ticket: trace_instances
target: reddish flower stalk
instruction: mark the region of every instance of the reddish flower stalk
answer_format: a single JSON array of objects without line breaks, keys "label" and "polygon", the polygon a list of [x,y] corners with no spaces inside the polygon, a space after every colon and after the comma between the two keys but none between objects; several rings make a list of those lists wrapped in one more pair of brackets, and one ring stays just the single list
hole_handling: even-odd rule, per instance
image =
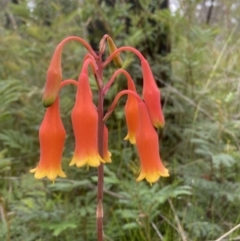
[{"label": "reddish flower stalk", "polygon": [[138,102],[142,102],[142,100],[139,95],[135,92],[131,90],[124,90],[120,91],[115,97],[114,100],[111,105],[108,109],[108,110],[103,119],[104,122],[108,119],[114,110],[120,98],[124,95],[130,95],[134,96],[137,100]]},{"label": "reddish flower stalk", "polygon": [[106,94],[112,85],[116,78],[119,74],[124,74],[127,79],[128,83],[128,87],[129,85],[131,90],[135,90],[135,86],[134,82],[129,74],[126,70],[122,69],[119,69],[114,72],[114,73],[111,77],[107,84],[104,86],[103,91],[104,95],[106,95]]},{"label": "reddish flower stalk", "polygon": [[67,80],[62,81],[60,85],[60,89],[66,86],[67,85],[71,84],[76,86],[77,88],[78,86],[78,82],[75,80],[71,79],[67,79]]},{"label": "reddish flower stalk", "polygon": [[[103,208],[103,197],[104,177],[104,167],[102,162],[98,168],[98,175],[97,196],[97,208],[96,212],[97,226],[97,233],[98,241],[102,241],[104,240],[103,235],[103,219],[104,215]],[[100,84],[99,85],[100,87],[98,93],[98,150],[101,157],[104,158],[104,131],[103,112],[103,101],[104,99],[103,90]],[[102,83],[102,67],[101,62],[97,62],[100,73],[97,76],[97,81],[98,83]]]}]

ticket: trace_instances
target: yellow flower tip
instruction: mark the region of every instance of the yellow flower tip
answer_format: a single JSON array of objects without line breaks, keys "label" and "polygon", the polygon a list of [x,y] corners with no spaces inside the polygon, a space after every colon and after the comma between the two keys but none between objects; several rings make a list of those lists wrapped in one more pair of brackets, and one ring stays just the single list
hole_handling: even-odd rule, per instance
[{"label": "yellow flower tip", "polygon": [[164,168],[164,171],[160,172],[159,173],[160,176],[165,177],[169,177],[170,175],[168,169]]},{"label": "yellow flower tip", "polygon": [[157,121],[156,120],[153,124],[155,128],[163,128],[165,124],[165,123]]},{"label": "yellow flower tip", "polygon": [[59,176],[65,178],[66,176],[66,174],[61,170],[53,170],[49,171],[46,175],[46,177],[50,180],[54,182],[58,175]]},{"label": "yellow flower tip", "polygon": [[36,172],[37,168],[36,168],[29,170],[30,173],[32,173]]},{"label": "yellow flower tip", "polygon": [[102,161],[102,163],[103,163],[107,162],[101,158],[100,155],[96,154],[98,155],[94,155],[83,158],[79,158],[75,156],[72,159],[72,160],[69,165],[70,166],[76,165],[79,168],[84,166],[85,165],[91,166],[94,167],[98,167]]},{"label": "yellow flower tip", "polygon": [[127,136],[123,139],[125,140],[129,140],[129,134],[127,134]]},{"label": "yellow flower tip", "polygon": [[152,186],[152,183],[156,182],[159,178],[160,177],[159,173],[155,172],[151,173],[147,173],[141,172],[139,176],[139,177],[135,180],[139,182],[140,181],[144,179],[145,178]]},{"label": "yellow flower tip", "polygon": [[87,160],[85,159],[81,159],[74,156],[71,161],[69,165],[70,166],[76,165],[78,168],[82,167],[87,164]]},{"label": "yellow flower tip", "polygon": [[152,183],[156,183],[154,182],[158,181],[159,177],[160,179],[160,174],[156,172],[154,173],[145,175],[147,176],[145,177],[148,182],[152,185]]},{"label": "yellow flower tip", "polygon": [[111,163],[112,161],[111,156],[112,156],[111,152],[108,151],[106,155],[103,157],[105,158],[103,158],[106,163]]},{"label": "yellow flower tip", "polygon": [[57,172],[55,171],[54,170],[47,175],[47,178],[53,182],[54,185],[55,181],[58,176],[64,178],[68,177],[66,175],[62,170],[63,169],[59,169]]},{"label": "yellow flower tip", "polygon": [[70,163],[69,162],[69,166],[72,166],[76,164],[76,158],[73,157]]},{"label": "yellow flower tip", "polygon": [[87,162],[89,166],[96,167],[97,167],[102,163],[100,162],[104,163],[106,162],[105,160],[100,157],[100,155],[95,155],[90,157],[89,157]]},{"label": "yellow flower tip", "polygon": [[30,173],[35,173],[34,176],[35,179],[40,179],[45,177],[46,175],[46,171],[44,170],[39,170],[39,168],[37,167],[35,168],[30,170]]},{"label": "yellow flower tip", "polygon": [[142,172],[141,171],[137,179],[136,180],[137,182],[141,181],[146,177],[146,173]]},{"label": "yellow flower tip", "polygon": [[68,176],[61,170],[59,170],[58,175],[59,176],[63,178],[66,178]]},{"label": "yellow flower tip", "polygon": [[75,164],[77,168],[80,168],[88,164],[87,163],[86,161],[82,161],[80,162],[76,162]]},{"label": "yellow flower tip", "polygon": [[135,143],[136,145],[136,141],[135,136],[127,134],[127,136],[123,139],[125,140],[129,140],[130,143],[134,145]]},{"label": "yellow flower tip", "polygon": [[47,174],[43,171],[38,171],[38,169],[35,173],[34,178],[37,179],[41,179],[45,177],[46,175]]},{"label": "yellow flower tip", "polygon": [[157,181],[158,181],[158,180],[161,176],[164,177],[168,177],[169,175],[168,169],[164,168],[165,169],[161,172],[157,171],[149,173],[144,173],[146,172],[141,171],[137,179],[136,180],[137,182],[141,181],[145,178],[150,184],[151,185]]},{"label": "yellow flower tip", "polygon": [[36,172],[35,173],[34,177],[37,179],[41,179],[45,177],[46,177],[50,180],[54,182],[58,175],[59,176],[65,178],[66,176],[66,174],[62,171],[61,167],[60,169],[42,170],[37,169],[39,168],[33,168],[35,169],[31,169],[30,172],[32,173]]}]

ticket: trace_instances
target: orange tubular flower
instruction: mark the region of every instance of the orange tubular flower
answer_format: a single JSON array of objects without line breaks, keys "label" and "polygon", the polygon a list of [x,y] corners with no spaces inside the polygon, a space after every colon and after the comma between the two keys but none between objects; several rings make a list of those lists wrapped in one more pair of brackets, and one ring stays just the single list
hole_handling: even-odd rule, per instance
[{"label": "orange tubular flower", "polygon": [[98,136],[97,138],[98,132],[98,116],[96,108],[92,101],[92,94],[91,89],[89,83],[88,75],[82,71],[79,77],[78,83],[78,87],[75,104],[71,114],[72,122],[75,138],[75,150],[74,155],[70,163],[70,166],[76,164],[77,167],[81,167],[85,165],[85,164],[91,166],[96,167],[100,165],[100,162],[105,162],[100,156],[98,152]]},{"label": "orange tubular flower", "polygon": [[153,77],[153,75],[149,65],[146,59],[142,59],[144,60],[141,60],[141,64],[143,73],[143,97],[145,101],[151,120],[153,124],[156,128],[161,127],[163,127],[165,122],[164,117],[161,106],[161,95],[159,90]]},{"label": "orange tubular flower", "polygon": [[104,144],[103,151],[103,158],[105,162],[110,163],[112,162],[111,157],[111,152],[108,151],[108,130],[106,126],[104,124],[104,139],[103,146]]},{"label": "orange tubular flower", "polygon": [[[125,111],[125,115],[128,128],[128,133],[124,140],[129,140],[131,144],[135,144],[136,142],[136,135],[138,123],[138,103],[135,97],[131,95],[128,95],[127,101],[124,109]],[[136,92],[136,89],[134,84],[133,81],[128,80],[128,90],[132,90],[132,91]]]},{"label": "orange tubular flower", "polygon": [[48,107],[52,105],[57,97],[60,88],[60,84],[62,79],[61,60],[61,56],[63,48],[63,45],[58,45],[56,48],[54,53],[49,67],[47,73],[46,82],[45,86],[42,100],[45,107]]},{"label": "orange tubular flower", "polygon": [[146,106],[143,102],[138,105],[139,111],[139,124],[137,133],[136,138],[136,145],[140,159],[141,165],[141,169],[139,177],[138,176],[137,181],[141,181],[145,178],[149,183],[153,183],[157,181],[160,176],[166,177],[169,176],[168,170],[164,167],[160,158],[159,153],[159,147],[158,136],[151,122],[148,111]]},{"label": "orange tubular flower", "polygon": [[35,178],[40,179],[46,176],[48,178],[53,181],[55,180],[57,176],[66,177],[65,173],[62,170],[61,164],[61,160],[64,144],[66,133],[63,125],[61,120],[59,108],[59,98],[58,96],[53,105],[47,108],[45,115],[39,130],[40,152],[40,160],[38,166],[29,172],[35,173]]}]

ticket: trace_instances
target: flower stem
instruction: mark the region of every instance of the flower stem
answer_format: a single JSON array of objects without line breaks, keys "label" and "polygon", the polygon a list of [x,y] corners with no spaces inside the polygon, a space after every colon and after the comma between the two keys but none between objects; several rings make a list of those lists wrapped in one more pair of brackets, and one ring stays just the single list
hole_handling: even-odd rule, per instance
[{"label": "flower stem", "polygon": [[105,122],[109,117],[111,115],[119,100],[123,95],[130,95],[134,97],[138,102],[138,104],[142,103],[143,101],[141,98],[135,91],[131,90],[123,90],[121,91],[115,96],[114,100],[111,105],[108,109],[107,113],[105,115],[102,120]]},{"label": "flower stem", "polygon": [[[103,208],[103,195],[104,175],[104,167],[102,163],[98,168],[98,176],[97,197],[97,208],[96,212],[97,230],[97,240],[99,241],[103,241],[103,215],[104,217]],[[104,97],[103,92],[103,88],[99,86],[102,81],[102,70],[100,62],[98,65],[98,72],[98,79],[99,77],[101,78],[97,80],[99,88],[98,95],[98,148],[99,154],[103,159],[103,151],[104,143],[103,145],[104,131],[104,123],[102,119],[103,119],[103,99]]]},{"label": "flower stem", "polygon": [[135,54],[140,60],[140,61],[144,61],[145,59],[143,55],[142,56],[141,52],[134,48],[129,46],[123,46],[117,49],[112,53],[111,54],[105,61],[103,64],[103,67],[107,67],[105,66],[110,63],[114,57],[115,56],[121,52],[124,51],[129,51]]},{"label": "flower stem", "polygon": [[103,191],[104,175],[104,169],[103,164],[99,164],[101,165],[98,168],[98,189],[97,194],[98,192],[97,199],[97,209],[96,213],[97,223],[97,233],[98,241],[103,241],[103,207],[102,202],[103,204],[103,194],[102,189]]},{"label": "flower stem", "polygon": [[83,39],[79,37],[75,36],[70,36],[66,38],[61,41],[56,48],[62,49],[61,50],[62,52],[63,47],[67,42],[72,41],[76,41],[82,44],[95,59],[97,57],[96,53],[95,53],[90,45]]},{"label": "flower stem", "polygon": [[124,74],[127,79],[128,83],[128,89],[130,85],[131,90],[134,89],[135,89],[135,85],[134,82],[129,74],[126,70],[122,69],[119,69],[114,72],[114,73],[111,77],[107,84],[105,85],[103,91],[104,95],[106,95],[106,94],[115,80],[117,76],[117,75],[122,74]]}]

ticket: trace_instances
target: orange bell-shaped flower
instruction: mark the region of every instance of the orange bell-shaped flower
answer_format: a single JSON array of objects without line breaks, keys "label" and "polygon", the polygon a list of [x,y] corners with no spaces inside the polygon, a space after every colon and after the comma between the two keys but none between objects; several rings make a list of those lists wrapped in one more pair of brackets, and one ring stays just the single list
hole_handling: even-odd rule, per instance
[{"label": "orange bell-shaped flower", "polygon": [[159,147],[158,136],[151,122],[148,111],[146,106],[143,102],[138,105],[139,111],[139,123],[138,130],[136,136],[136,145],[140,159],[141,165],[141,169],[139,177],[138,176],[137,181],[141,181],[145,178],[149,183],[153,183],[157,181],[160,176],[166,177],[169,176],[168,170],[164,167],[160,158],[159,151]]},{"label": "orange bell-shaped flower", "polygon": [[78,83],[78,87],[75,104],[73,108],[71,116],[72,122],[75,138],[75,150],[74,155],[70,163],[70,166],[76,164],[77,167],[81,167],[87,165],[95,167],[99,166],[101,162],[105,162],[100,156],[98,150],[98,116],[96,108],[92,101],[92,94],[91,89],[89,83],[88,75],[83,70],[79,77]]},{"label": "orange bell-shaped flower", "polygon": [[151,69],[146,59],[142,59],[141,62],[142,69],[143,73],[143,97],[147,107],[151,120],[153,124],[156,128],[161,127],[163,127],[165,122],[164,117],[161,106],[161,95],[159,90],[154,79]]},{"label": "orange bell-shaped flower", "polygon": [[59,98],[58,96],[53,105],[47,108],[45,115],[39,130],[40,152],[40,160],[38,166],[29,172],[35,173],[35,178],[40,179],[46,177],[53,181],[55,180],[57,176],[66,177],[65,173],[62,171],[61,162],[62,155],[66,134],[64,127],[61,120],[59,108]]},{"label": "orange bell-shaped flower", "polygon": [[[128,129],[128,133],[124,140],[129,140],[131,144],[135,144],[136,142],[136,135],[138,124],[138,102],[135,97],[129,94],[127,100],[126,104],[124,108],[127,125]],[[136,92],[136,89],[132,79],[128,79],[128,90],[132,90],[132,91]]]}]

